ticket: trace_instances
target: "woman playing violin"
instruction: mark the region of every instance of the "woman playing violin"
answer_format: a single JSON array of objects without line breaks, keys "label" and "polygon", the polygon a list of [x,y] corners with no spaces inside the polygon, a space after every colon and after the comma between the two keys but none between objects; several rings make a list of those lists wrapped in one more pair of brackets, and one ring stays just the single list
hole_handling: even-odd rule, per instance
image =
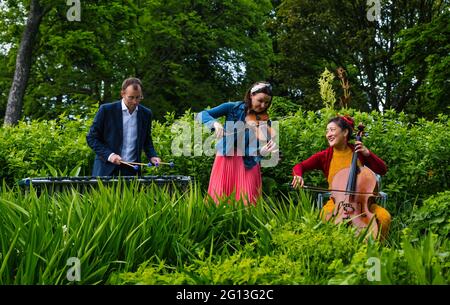
[{"label": "woman playing violin", "polygon": [[[293,168],[293,178],[292,185],[294,188],[304,186],[303,174],[307,171],[318,169],[322,170],[329,184],[330,189],[335,174],[341,170],[350,167],[352,159],[353,151],[358,152],[358,165],[367,167],[377,174],[384,175],[387,171],[386,163],[377,156],[366,147],[365,147],[361,141],[355,141],[355,145],[349,143],[354,129],[354,122],[352,118],[347,116],[338,116],[329,120],[326,131],[326,138],[329,144],[328,148],[313,155],[309,158],[297,164]],[[375,214],[378,225],[381,225],[381,234],[382,238],[386,238],[391,221],[391,217],[388,211],[379,205],[372,203],[369,207],[370,211]],[[335,210],[335,204],[332,198],[324,205],[321,213],[322,217],[326,218]]]},{"label": "woman playing violin", "polygon": [[[262,183],[260,165],[262,157],[276,151],[276,145],[270,138],[270,134],[263,132],[263,124],[270,131],[267,123],[268,119],[267,111],[272,101],[272,89],[270,84],[266,82],[257,82],[248,89],[244,97],[244,101],[236,102],[227,102],[208,110],[204,110],[198,114],[197,119],[211,129],[219,140],[216,146],[217,152],[211,172],[208,193],[218,204],[218,198],[225,196],[230,196],[234,191],[236,200],[243,199],[244,203],[255,204],[261,193]],[[227,118],[224,127],[217,119],[224,116]]]}]

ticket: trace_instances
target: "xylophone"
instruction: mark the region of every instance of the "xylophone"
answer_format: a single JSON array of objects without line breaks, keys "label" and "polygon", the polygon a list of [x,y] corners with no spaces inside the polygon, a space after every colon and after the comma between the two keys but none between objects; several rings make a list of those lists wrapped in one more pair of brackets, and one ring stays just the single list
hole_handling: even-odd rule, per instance
[{"label": "xylophone", "polygon": [[193,179],[189,176],[171,175],[165,176],[123,176],[119,177],[113,176],[106,176],[96,177],[90,176],[68,177],[48,177],[26,178],[19,181],[19,186],[27,192],[31,186],[39,192],[43,189],[46,189],[49,193],[58,192],[69,189],[75,189],[81,192],[84,192],[98,186],[100,181],[104,185],[111,185],[121,183],[129,184],[134,182],[144,186],[155,184],[160,187],[172,187],[175,185],[181,190],[186,190],[188,186],[192,183]]}]

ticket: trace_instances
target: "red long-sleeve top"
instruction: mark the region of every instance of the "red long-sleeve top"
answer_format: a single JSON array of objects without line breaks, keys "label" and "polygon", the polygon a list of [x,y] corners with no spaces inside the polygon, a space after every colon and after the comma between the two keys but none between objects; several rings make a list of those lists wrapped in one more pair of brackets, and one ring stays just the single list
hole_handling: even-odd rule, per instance
[{"label": "red long-sleeve top", "polygon": [[[330,147],[313,155],[309,158],[299,163],[294,166],[292,174],[298,176],[303,176],[304,172],[317,169],[322,170],[326,178],[328,178],[330,164],[332,159],[333,153],[333,147]],[[381,159],[369,150],[370,154],[367,158],[360,153],[358,153],[358,158],[362,165],[366,166],[375,172],[376,174],[383,175],[387,172],[387,167],[383,160]],[[353,150],[354,150],[354,144],[347,144]]]}]

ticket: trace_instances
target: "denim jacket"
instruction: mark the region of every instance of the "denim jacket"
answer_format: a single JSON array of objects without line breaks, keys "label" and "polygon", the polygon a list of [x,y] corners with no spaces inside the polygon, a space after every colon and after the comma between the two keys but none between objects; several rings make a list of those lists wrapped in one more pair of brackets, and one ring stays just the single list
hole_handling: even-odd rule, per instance
[{"label": "denim jacket", "polygon": [[[205,125],[212,130],[214,130],[213,124],[217,122],[217,118],[224,116],[227,118],[224,127],[224,133],[226,134],[216,145],[216,150],[227,157],[235,154],[234,148],[239,147],[238,142],[245,148],[243,154],[244,166],[249,169],[256,165],[263,158],[259,155],[258,144],[253,132],[246,128],[244,132],[240,129],[231,130],[232,126],[227,126],[227,122],[241,122],[245,125],[246,109],[245,102],[227,102],[211,109],[202,111],[198,113],[197,120]],[[235,143],[232,145],[226,143],[228,143]],[[232,130],[232,133],[227,132]]]}]

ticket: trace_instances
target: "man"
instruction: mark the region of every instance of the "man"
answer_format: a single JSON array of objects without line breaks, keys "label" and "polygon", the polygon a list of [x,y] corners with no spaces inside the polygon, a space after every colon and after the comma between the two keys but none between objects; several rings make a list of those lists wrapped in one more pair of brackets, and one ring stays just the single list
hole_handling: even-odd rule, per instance
[{"label": "man", "polygon": [[147,157],[153,164],[161,162],[160,158],[158,158],[152,142],[151,133],[151,125],[152,115],[151,110],[139,104],[142,99],[142,85],[140,80],[136,78],[128,78],[123,82],[121,90],[122,100],[107,104],[101,105],[95,117],[92,125],[86,138],[88,144],[96,153],[92,176],[116,176],[120,175],[125,176],[138,174],[138,172],[128,165],[120,163],[122,161],[135,162],[141,162],[141,153],[143,149]]}]

